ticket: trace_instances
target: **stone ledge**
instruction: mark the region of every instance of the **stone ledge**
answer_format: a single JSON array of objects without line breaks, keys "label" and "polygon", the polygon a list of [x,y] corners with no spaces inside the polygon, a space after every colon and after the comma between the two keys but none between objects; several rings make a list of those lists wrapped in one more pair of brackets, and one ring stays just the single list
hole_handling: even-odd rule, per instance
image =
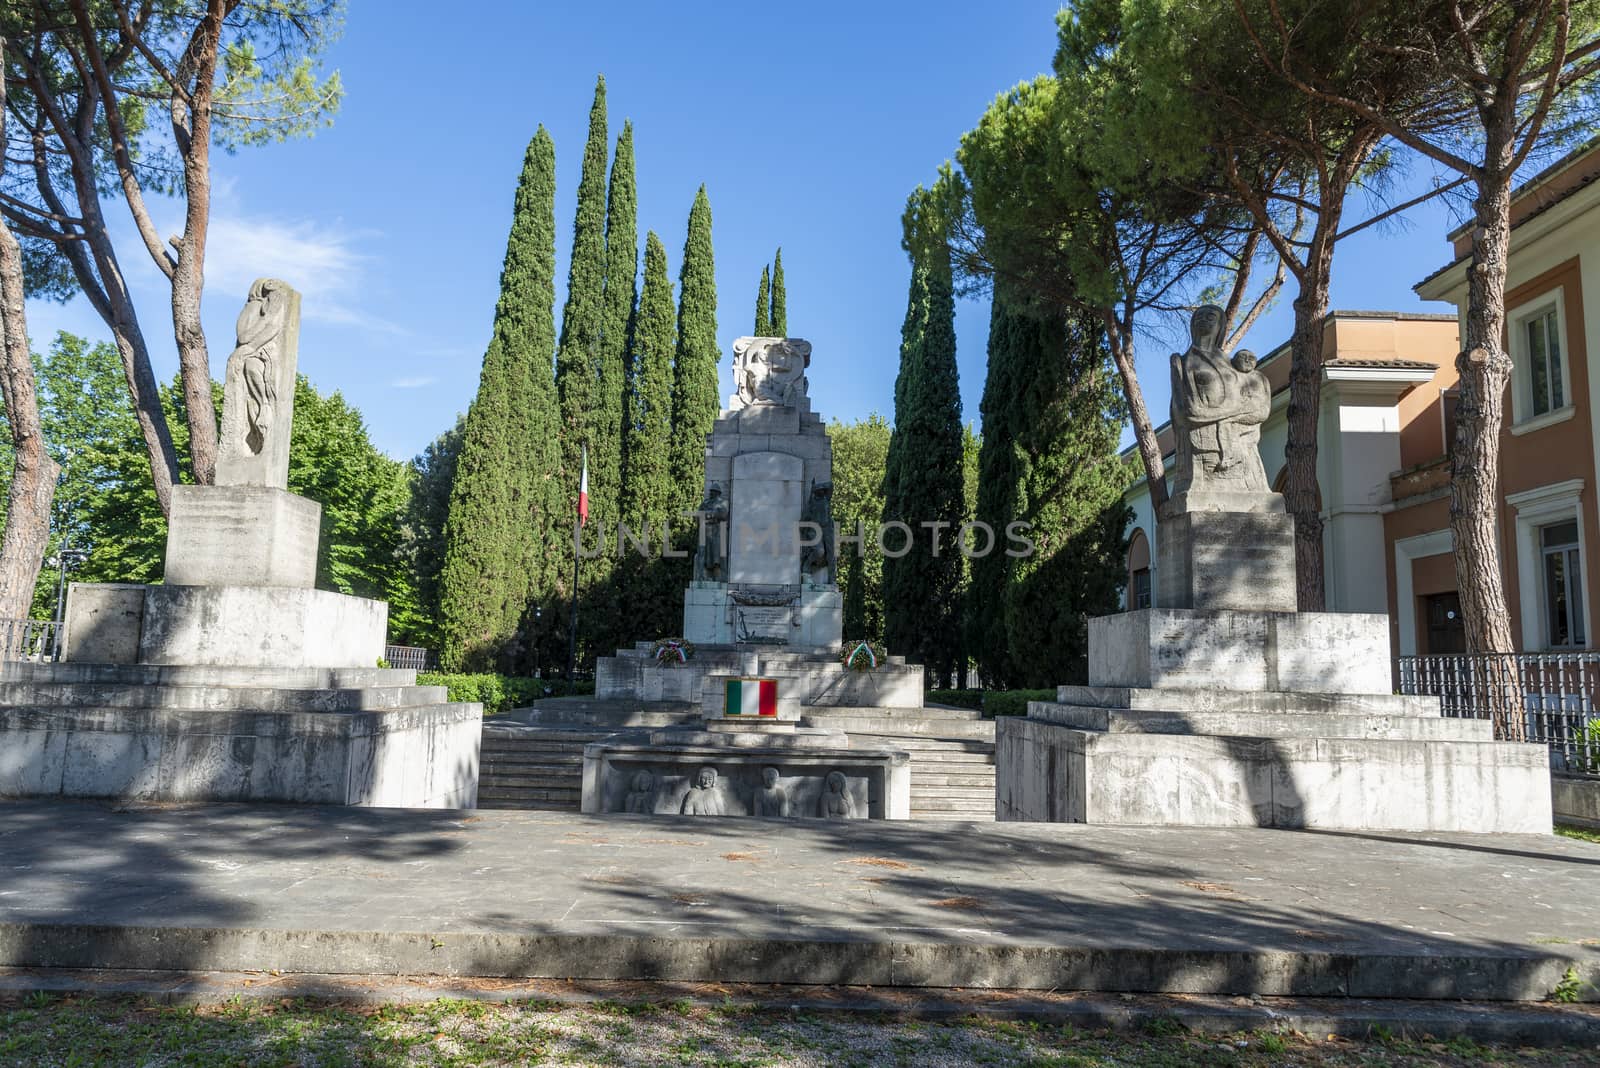
[{"label": "stone ledge", "polygon": [[1062,685],[1057,688],[1057,703],[1109,709],[1142,709],[1175,712],[1252,712],[1291,715],[1306,713],[1341,715],[1441,716],[1438,697],[1391,694],[1349,694],[1305,692],[1266,692],[1226,690],[1212,688],[1194,689]]},{"label": "stone ledge", "polygon": [[1486,720],[1447,718],[1432,716],[1303,712],[1285,715],[1279,712],[1189,711],[1154,709],[1115,709],[1058,703],[1029,702],[1028,718],[1079,729],[1107,732],[1261,738],[1338,738],[1384,740],[1493,741],[1491,724]]},{"label": "stone ledge", "polygon": [[1268,827],[1356,830],[1548,833],[1551,823],[1548,752],[1544,745],[1483,742],[1301,738],[1270,739],[1088,731],[1007,716],[997,722],[996,779],[997,819],[1145,826]]},{"label": "stone ledge", "polygon": [[1152,608],[1089,619],[1089,684],[1103,688],[1297,692],[1382,695],[1393,694],[1389,640],[1389,620],[1387,615]]}]

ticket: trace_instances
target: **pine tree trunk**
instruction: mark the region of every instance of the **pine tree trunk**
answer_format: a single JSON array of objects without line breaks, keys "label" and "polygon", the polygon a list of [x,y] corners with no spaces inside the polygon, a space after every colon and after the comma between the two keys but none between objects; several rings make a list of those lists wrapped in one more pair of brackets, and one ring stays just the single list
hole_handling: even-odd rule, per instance
[{"label": "pine tree trunk", "polygon": [[14,463],[8,499],[4,535],[0,542],[0,620],[27,619],[48,537],[50,513],[59,467],[46,450],[37,405],[36,388],[25,323],[25,301],[21,250],[9,227],[0,226],[0,318],[3,322],[4,360],[3,394],[14,450]]},{"label": "pine tree trunk", "polygon": [[1134,362],[1135,351],[1131,330],[1124,330],[1110,311],[1103,311],[1102,316],[1112,357],[1120,376],[1132,426],[1148,485],[1153,513],[1168,497],[1162,452],[1137,377]]},{"label": "pine tree trunk", "polygon": [[212,99],[217,55],[225,7],[221,0],[211,0],[199,35],[206,43],[196,51],[198,56],[193,82],[196,89],[187,103],[175,92],[172,102],[175,126],[187,119],[187,145],[184,155],[185,226],[171,282],[171,308],[190,436],[189,449],[191,466],[198,484],[213,483],[219,435],[213,396],[208,347],[201,319],[204,259],[209,228],[210,188],[209,159]]},{"label": "pine tree trunk", "polygon": [[1323,525],[1317,475],[1319,413],[1325,342],[1324,320],[1329,302],[1329,277],[1333,248],[1333,236],[1339,224],[1339,212],[1325,210],[1319,217],[1300,279],[1300,290],[1294,302],[1295,322],[1291,346],[1290,398],[1287,415],[1288,438],[1285,450],[1287,469],[1286,506],[1294,521],[1297,599],[1299,611],[1316,612],[1325,611],[1325,585],[1323,551]]},{"label": "pine tree trunk", "polygon": [[1460,394],[1451,470],[1450,518],[1456,571],[1469,653],[1489,654],[1487,687],[1496,737],[1505,740],[1526,741],[1526,726],[1517,699],[1513,643],[1505,590],[1499,539],[1499,488],[1500,432],[1513,363],[1505,347],[1505,286],[1510,239],[1510,196],[1513,176],[1508,168],[1488,168],[1478,177],[1472,254],[1468,274],[1468,301],[1462,349],[1457,358]]}]

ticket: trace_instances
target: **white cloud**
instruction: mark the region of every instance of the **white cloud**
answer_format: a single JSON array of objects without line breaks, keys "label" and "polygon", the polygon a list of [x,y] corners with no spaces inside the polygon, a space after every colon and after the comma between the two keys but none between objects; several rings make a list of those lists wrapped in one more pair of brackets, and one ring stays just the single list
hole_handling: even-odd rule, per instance
[{"label": "white cloud", "polygon": [[406,329],[363,311],[359,305],[363,293],[362,278],[369,257],[356,250],[360,240],[374,236],[312,221],[287,221],[234,214],[213,214],[206,254],[206,293],[231,306],[242,302],[252,281],[265,275],[282,278],[304,294],[302,313],[305,319],[402,335]]},{"label": "white cloud", "polygon": [[415,377],[404,377],[396,379],[390,383],[391,388],[402,389],[412,389],[425,387],[433,384],[438,380],[432,376],[417,376]]}]

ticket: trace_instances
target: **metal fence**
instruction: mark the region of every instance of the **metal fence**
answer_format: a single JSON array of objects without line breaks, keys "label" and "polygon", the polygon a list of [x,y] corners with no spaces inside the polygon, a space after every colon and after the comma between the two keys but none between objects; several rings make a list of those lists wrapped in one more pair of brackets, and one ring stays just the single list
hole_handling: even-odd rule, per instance
[{"label": "metal fence", "polygon": [[393,645],[387,645],[385,651],[385,659],[391,668],[429,671],[437,669],[437,658],[433,651],[425,648]]},{"label": "metal fence", "polygon": [[[1399,691],[1403,694],[1439,696],[1444,716],[1464,718],[1489,718],[1494,696],[1510,697],[1510,706],[1522,708],[1529,740],[1549,744],[1557,769],[1591,773],[1600,772],[1600,653],[1565,654],[1501,654],[1404,656],[1399,658]],[[1510,679],[1516,680],[1514,693],[1505,696],[1502,689]]]},{"label": "metal fence", "polygon": [[20,620],[0,620],[0,661],[21,661],[52,662],[60,655],[61,624],[53,621],[28,619]]}]

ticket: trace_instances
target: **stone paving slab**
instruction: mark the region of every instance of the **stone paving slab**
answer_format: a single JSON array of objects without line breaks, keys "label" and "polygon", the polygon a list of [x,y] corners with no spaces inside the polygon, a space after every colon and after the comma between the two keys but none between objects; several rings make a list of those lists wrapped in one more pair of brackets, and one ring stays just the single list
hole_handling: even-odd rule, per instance
[{"label": "stone paving slab", "polygon": [[439,812],[262,806],[120,807],[90,803],[27,801],[0,804],[0,965],[741,982],[1327,996],[1543,1000],[1573,967],[1581,981],[1600,984],[1599,845],[1547,836],[1395,835],[1015,824],[851,824],[518,812]]}]

